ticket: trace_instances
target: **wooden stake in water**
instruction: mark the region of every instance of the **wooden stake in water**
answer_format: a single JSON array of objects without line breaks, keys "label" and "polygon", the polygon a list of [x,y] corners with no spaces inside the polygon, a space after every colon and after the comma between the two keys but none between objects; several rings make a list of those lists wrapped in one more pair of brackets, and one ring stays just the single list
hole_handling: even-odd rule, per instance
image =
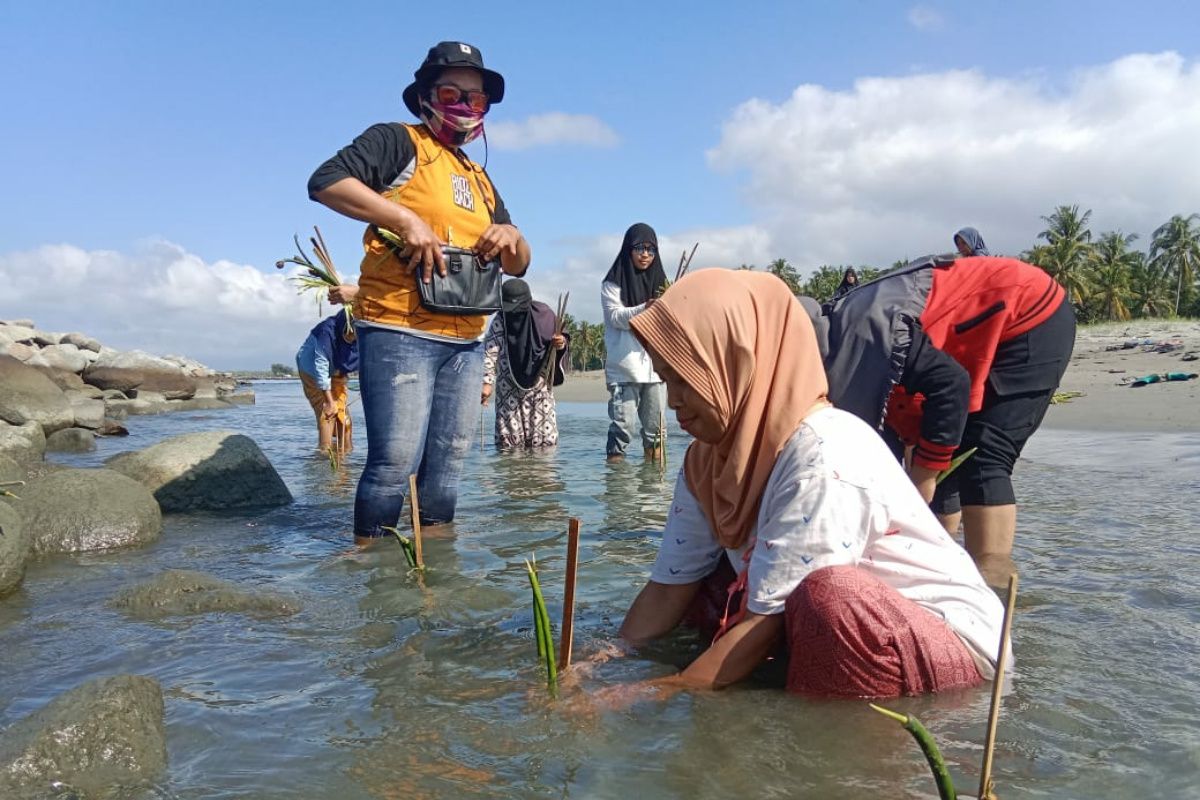
[{"label": "wooden stake in water", "polygon": [[666,465],[666,439],[667,433],[665,408],[660,408],[660,424],[658,440],[659,446],[659,450],[658,454],[660,463],[660,473],[665,475]]},{"label": "wooden stake in water", "polygon": [[410,475],[409,482],[411,505],[413,537],[416,560],[416,567],[419,569],[424,569],[419,503],[417,492],[417,482],[416,475]]},{"label": "wooden stake in water", "polygon": [[991,776],[995,738],[1010,638],[1012,619],[1014,614],[1018,577],[1015,572],[1009,575],[1008,593],[992,695],[978,795],[979,800],[985,800],[993,797]]},{"label": "wooden stake in water", "polygon": [[567,669],[570,663],[573,643],[573,625],[575,590],[576,586],[580,528],[579,518],[569,518],[567,555],[562,616],[560,650],[558,667],[559,671]]}]

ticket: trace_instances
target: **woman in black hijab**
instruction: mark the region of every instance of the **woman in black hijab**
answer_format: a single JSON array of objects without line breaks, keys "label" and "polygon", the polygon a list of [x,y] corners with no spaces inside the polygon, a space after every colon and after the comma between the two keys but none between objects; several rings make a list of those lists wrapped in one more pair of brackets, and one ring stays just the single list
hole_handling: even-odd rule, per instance
[{"label": "woman in black hijab", "polygon": [[547,305],[533,300],[528,285],[521,279],[507,279],[502,286],[502,311],[493,318],[485,342],[485,370],[481,401],[486,406],[495,388],[497,399],[494,442],[499,450],[548,447],[556,444],[558,436],[555,405],[550,385],[560,385],[565,378],[564,366],[568,343],[566,334],[556,333],[557,321],[555,315]]},{"label": "woman in black hijab", "polygon": [[630,329],[630,319],[652,304],[667,283],[655,231],[648,225],[639,222],[626,231],[620,250],[602,283],[602,302],[605,326],[606,364],[606,381],[610,393],[609,412],[611,422],[606,448],[608,461],[622,459],[635,433],[635,417],[640,421],[642,440],[646,458],[651,461],[659,456],[661,425],[665,404],[665,392],[660,378],[654,373],[649,357]]}]

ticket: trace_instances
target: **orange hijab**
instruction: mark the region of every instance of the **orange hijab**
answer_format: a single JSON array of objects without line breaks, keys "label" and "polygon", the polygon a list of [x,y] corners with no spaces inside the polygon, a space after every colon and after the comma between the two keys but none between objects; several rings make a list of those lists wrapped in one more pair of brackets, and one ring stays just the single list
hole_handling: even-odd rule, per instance
[{"label": "orange hijab", "polygon": [[737,548],[746,542],[755,525],[762,495],[779,453],[807,415],[826,400],[827,381],[810,318],[780,279],[771,274],[708,268],[688,275],[673,285],[652,306],[632,318],[631,327],[647,350],[673,368],[719,415],[726,428],[720,443],[693,442],[685,456],[684,469],[688,486],[701,505],[722,547]]}]

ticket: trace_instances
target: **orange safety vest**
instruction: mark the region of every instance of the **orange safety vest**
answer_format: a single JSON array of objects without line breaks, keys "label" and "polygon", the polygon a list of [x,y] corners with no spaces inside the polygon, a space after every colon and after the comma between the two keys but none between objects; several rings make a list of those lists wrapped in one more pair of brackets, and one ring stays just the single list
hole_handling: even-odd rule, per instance
[{"label": "orange safety vest", "polygon": [[[465,156],[438,143],[423,125],[405,125],[416,149],[413,176],[406,182],[383,192],[382,196],[415,212],[442,242],[459,247],[471,249],[486,228],[491,225],[496,202],[495,190],[483,169]],[[364,257],[361,263],[356,315],[364,321],[465,340],[475,340],[483,335],[487,315],[458,316],[427,311],[421,304],[414,271],[400,261],[386,243],[376,234],[374,226],[368,226],[363,237]]]}]

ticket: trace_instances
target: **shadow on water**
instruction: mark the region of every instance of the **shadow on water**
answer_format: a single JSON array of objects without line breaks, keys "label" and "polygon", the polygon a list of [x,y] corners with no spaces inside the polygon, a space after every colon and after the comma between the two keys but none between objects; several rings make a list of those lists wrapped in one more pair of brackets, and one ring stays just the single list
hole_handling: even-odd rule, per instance
[{"label": "shadow on water", "polygon": [[[247,514],[169,514],[161,540],[146,548],[41,560],[31,566],[22,590],[0,602],[0,725],[8,724],[88,679],[123,672],[153,675],[166,691],[169,771],[140,797],[218,798],[327,797],[341,798],[482,797],[692,798],[833,796],[848,793],[932,797],[929,775],[907,735],[859,702],[819,702],[786,695],[767,672],[744,687],[716,694],[684,694],[617,712],[595,711],[583,699],[601,688],[667,673],[702,646],[692,635],[679,635],[641,655],[602,663],[550,700],[536,658],[524,559],[536,552],[552,621],[560,618],[567,517],[583,521],[575,653],[584,660],[612,636],[651,564],[688,437],[671,429],[668,470],[643,462],[640,452],[617,464],[604,463],[605,405],[561,403],[559,448],[543,453],[473,452],[465,466],[457,521],[424,537],[428,572],[422,583],[409,571],[394,540],[361,550],[349,544],[353,496],[364,453],[355,451],[336,471],[312,447],[311,412],[294,383],[257,386],[259,405],[221,413],[133,419],[126,440],[103,440],[97,453],[63,459],[81,467],[181,432],[225,427],[249,435],[263,448],[297,500],[290,506]],[[1001,797],[1076,797],[1186,796],[1200,781],[1200,729],[1193,701],[1200,687],[1195,628],[1200,612],[1200,573],[1190,568],[1197,554],[1200,436],[1107,435],[1045,430],[1034,437],[1016,474],[1021,511],[1016,559],[1023,571],[1015,633],[1016,679],[1004,705],[994,767]],[[265,587],[299,599],[299,613],[269,620],[224,612],[139,621],[107,605],[113,596],[168,569],[196,570],[247,588]],[[888,703],[920,717],[937,737],[962,788],[975,788],[989,695],[984,689]]]}]

